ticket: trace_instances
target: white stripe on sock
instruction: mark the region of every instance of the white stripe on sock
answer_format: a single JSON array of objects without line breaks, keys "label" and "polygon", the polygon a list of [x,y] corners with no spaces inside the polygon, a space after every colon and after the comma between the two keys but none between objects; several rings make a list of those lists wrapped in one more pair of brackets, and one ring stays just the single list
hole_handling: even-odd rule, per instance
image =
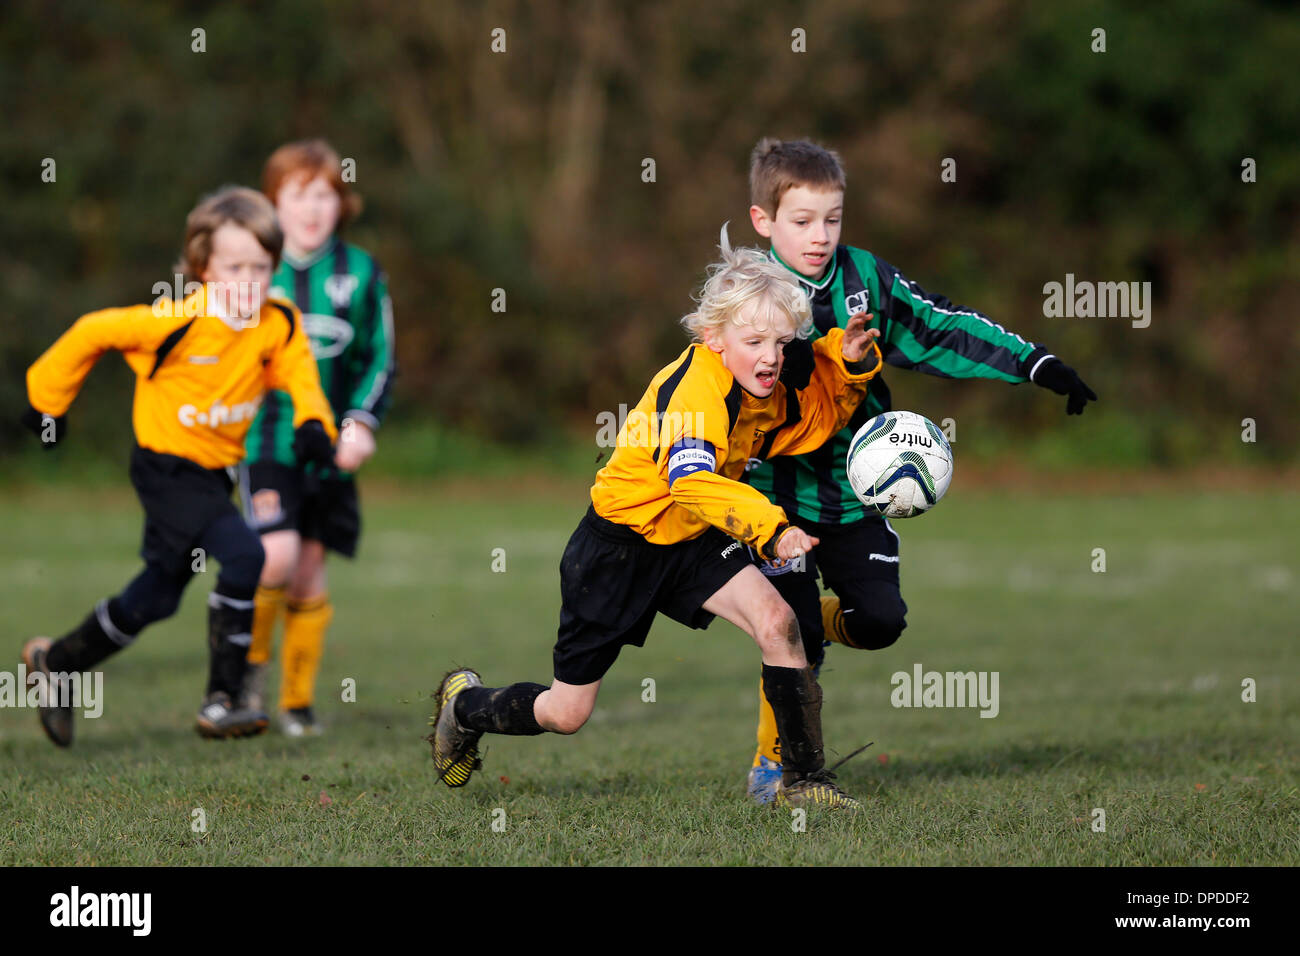
[{"label": "white stripe on sock", "polygon": [[113,623],[107,609],[108,599],[103,599],[95,605],[95,612],[97,620],[106,635],[118,645],[124,647],[128,645],[136,638],[132,635],[126,634],[118,629]]}]

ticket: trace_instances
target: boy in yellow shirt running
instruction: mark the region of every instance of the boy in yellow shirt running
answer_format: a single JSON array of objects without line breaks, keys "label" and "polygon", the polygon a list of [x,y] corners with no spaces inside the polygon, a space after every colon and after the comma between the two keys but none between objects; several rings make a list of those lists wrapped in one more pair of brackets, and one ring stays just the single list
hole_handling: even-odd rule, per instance
[{"label": "boy in yellow shirt running", "polygon": [[267,715],[240,703],[255,593],[264,558],[262,546],[230,499],[233,467],[244,457],[244,436],[268,388],[281,388],[293,396],[298,446],[305,457],[328,462],[337,434],[297,310],[290,302],[265,297],[283,240],[271,203],[251,189],[228,187],[203,200],[188,216],[181,270],[189,281],[183,302],[163,297],[151,304],[108,309],[84,315],[33,364],[26,375],[30,406],[22,420],[50,447],[64,440],[66,413],[95,362],[108,350],[119,350],[137,377],[133,407],[134,446],[129,473],[146,515],[141,555],[146,565],[118,596],[100,601],[80,624],[56,642],[39,636],[27,642],[21,654],[32,684],[43,685],[40,718],[44,731],[57,746],[69,746],[73,738],[72,708],[61,690],[70,674],[88,671],[133,642],[145,626],[173,615],[192,575],[214,557],[222,568],[209,598],[209,679],[196,724],[204,737],[235,737],[259,733],[267,727]]}]

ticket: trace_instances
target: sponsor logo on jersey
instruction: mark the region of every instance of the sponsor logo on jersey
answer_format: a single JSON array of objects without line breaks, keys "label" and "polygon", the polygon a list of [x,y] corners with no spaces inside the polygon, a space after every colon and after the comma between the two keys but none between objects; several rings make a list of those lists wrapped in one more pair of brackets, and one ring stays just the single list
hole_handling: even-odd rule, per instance
[{"label": "sponsor logo on jersey", "polygon": [[199,365],[206,365],[217,364],[219,360],[219,356],[195,355],[188,356],[188,363]]},{"label": "sponsor logo on jersey", "polygon": [[309,313],[303,316],[303,324],[311,343],[311,350],[314,356],[318,360],[336,357],[342,353],[352,341],[355,333],[352,324],[335,316],[316,313]]},{"label": "sponsor logo on jersey", "polygon": [[720,556],[725,559],[730,554],[740,549],[741,545],[739,541],[734,541],[720,552]]},{"label": "sponsor logo on jersey", "polygon": [[183,426],[189,428],[201,425],[213,428],[252,420],[261,404],[261,396],[254,400],[228,406],[216,400],[208,410],[202,411],[192,404],[182,405],[178,410],[178,419]]},{"label": "sponsor logo on jersey", "polygon": [[851,317],[857,313],[870,311],[869,290],[863,290],[844,297],[844,306],[846,314]]},{"label": "sponsor logo on jersey", "polygon": [[871,553],[868,560],[879,561],[887,563],[899,563],[901,558],[897,555],[888,555],[880,553]]}]

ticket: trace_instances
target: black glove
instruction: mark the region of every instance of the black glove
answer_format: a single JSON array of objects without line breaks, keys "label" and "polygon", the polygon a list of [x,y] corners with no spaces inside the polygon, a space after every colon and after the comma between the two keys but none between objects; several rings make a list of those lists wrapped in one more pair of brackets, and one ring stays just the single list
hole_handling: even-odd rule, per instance
[{"label": "black glove", "polygon": [[303,423],[295,432],[293,447],[295,457],[300,463],[313,462],[323,465],[330,465],[333,460],[333,449],[329,438],[321,422],[313,419]]},{"label": "black glove", "polygon": [[1094,391],[1081,380],[1075,370],[1054,356],[1042,364],[1032,379],[1036,384],[1068,397],[1067,404],[1067,414],[1073,415],[1081,414],[1088,401],[1095,401],[1099,398]]},{"label": "black glove", "polygon": [[[66,415],[54,418],[38,411],[29,406],[21,417],[22,424],[36,435],[40,439],[45,450],[50,450],[60,441],[64,439],[66,432]],[[52,421],[53,427],[52,432],[47,433],[47,420]]]},{"label": "black glove", "polygon": [[784,357],[780,380],[787,387],[799,391],[807,388],[815,367],[815,358],[811,342],[807,339],[795,337],[783,347]]}]

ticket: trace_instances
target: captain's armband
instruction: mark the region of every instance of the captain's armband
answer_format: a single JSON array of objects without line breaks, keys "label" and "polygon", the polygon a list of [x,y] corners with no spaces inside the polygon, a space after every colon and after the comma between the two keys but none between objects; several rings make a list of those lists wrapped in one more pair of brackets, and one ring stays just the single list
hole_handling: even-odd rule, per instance
[{"label": "captain's armband", "polygon": [[716,447],[708,440],[687,436],[683,436],[672,445],[668,457],[668,482],[670,487],[679,478],[701,471],[716,472]]}]

